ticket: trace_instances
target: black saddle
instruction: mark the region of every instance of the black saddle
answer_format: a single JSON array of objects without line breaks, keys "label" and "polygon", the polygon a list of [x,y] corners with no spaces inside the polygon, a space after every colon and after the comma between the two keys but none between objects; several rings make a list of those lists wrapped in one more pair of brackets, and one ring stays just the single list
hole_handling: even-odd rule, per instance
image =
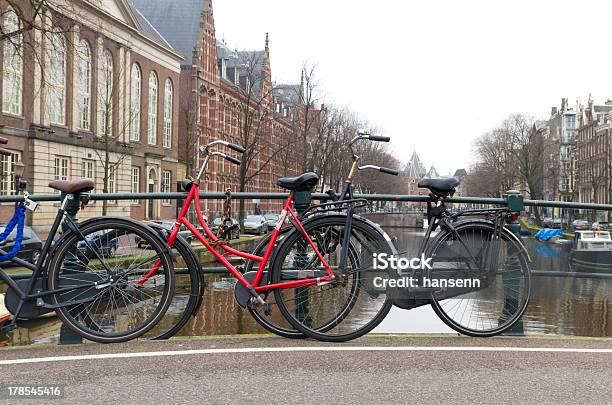
[{"label": "black saddle", "polygon": [[455,188],[461,183],[458,179],[454,177],[441,177],[437,178],[424,178],[418,181],[418,188],[427,188],[433,193],[437,195],[445,196],[454,194]]},{"label": "black saddle", "polygon": [[317,174],[313,172],[307,172],[297,177],[293,177],[279,178],[277,181],[277,185],[283,188],[294,191],[308,191],[312,189],[318,184],[319,178]]}]

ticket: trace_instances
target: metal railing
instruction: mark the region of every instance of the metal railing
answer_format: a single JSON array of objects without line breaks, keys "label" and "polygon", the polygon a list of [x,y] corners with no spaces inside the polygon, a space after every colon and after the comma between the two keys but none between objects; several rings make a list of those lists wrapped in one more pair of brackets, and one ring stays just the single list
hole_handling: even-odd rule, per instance
[{"label": "metal railing", "polygon": [[[504,198],[472,197],[449,197],[444,199],[448,203],[494,205],[507,206],[512,205],[515,209],[522,210],[523,206],[598,210],[607,211],[612,211],[612,204],[603,204],[568,202],[524,199],[516,193],[509,192]],[[187,193],[179,192],[157,193],[110,193],[90,194],[91,201],[114,200],[156,200],[160,199],[181,200],[187,198]],[[354,198],[365,199],[369,201],[408,202],[420,202],[424,203],[433,201],[431,197],[422,195],[367,194],[355,194]],[[532,270],[533,276],[546,277],[567,277],[612,279],[612,274],[602,273],[549,271]],[[248,192],[232,192],[232,199],[256,199],[281,200],[287,198],[290,193]],[[60,202],[60,194],[40,194],[28,196],[31,200],[42,202]],[[224,192],[200,192],[200,199],[218,200],[226,198]],[[23,201],[23,195],[11,195],[9,196],[0,196],[0,203],[15,202]],[[216,274],[227,273],[227,269],[223,267],[207,267],[202,270],[208,274]],[[313,193],[308,195],[314,200],[330,200],[330,195],[326,193]],[[15,275],[14,278],[28,278],[29,275]],[[519,197],[519,204],[510,201]],[[186,271],[186,269],[177,269],[177,272]]]},{"label": "metal railing", "polygon": [[[156,192],[154,193],[102,193],[90,194],[91,200],[95,201],[108,200],[151,200],[164,199],[179,200],[187,198],[187,192]],[[612,204],[602,204],[523,199],[523,206],[579,209],[612,211]],[[431,197],[423,195],[370,194],[355,194],[353,198],[361,198],[371,201],[406,202],[428,202],[433,201]],[[495,205],[507,205],[508,198],[470,197],[448,197],[444,200],[449,203]],[[270,199],[279,200],[286,199],[290,193],[254,192],[232,192],[232,199]],[[60,194],[44,194],[30,195],[29,198],[34,201],[45,202],[60,202]],[[200,192],[200,199],[225,199],[225,192]],[[23,201],[23,195],[10,195],[8,196],[0,196],[0,203],[7,202],[16,202]],[[312,199],[317,200],[327,200],[331,197],[326,193],[311,193]]]}]

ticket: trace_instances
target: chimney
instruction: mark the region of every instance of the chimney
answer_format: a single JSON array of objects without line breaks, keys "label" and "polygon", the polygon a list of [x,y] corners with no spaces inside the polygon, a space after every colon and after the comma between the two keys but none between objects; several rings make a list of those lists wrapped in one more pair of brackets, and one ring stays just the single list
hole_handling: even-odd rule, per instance
[{"label": "chimney", "polygon": [[551,112],[551,116],[556,114],[557,112],[557,107],[552,107]]}]

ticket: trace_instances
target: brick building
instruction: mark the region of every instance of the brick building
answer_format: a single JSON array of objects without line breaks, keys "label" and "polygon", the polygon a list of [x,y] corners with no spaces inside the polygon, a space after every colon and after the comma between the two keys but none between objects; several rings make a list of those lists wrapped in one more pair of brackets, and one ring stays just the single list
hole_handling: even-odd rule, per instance
[{"label": "brick building", "polygon": [[[8,146],[15,153],[10,157],[2,157],[1,163],[3,176],[0,182],[0,195],[13,193],[12,163],[20,159],[27,164],[26,177],[31,193],[39,194],[52,192],[46,185],[53,179],[93,178],[96,183],[95,192],[103,192],[103,177],[108,177],[108,192],[170,191],[175,180],[184,177],[185,168],[179,161],[178,147],[179,111],[178,99],[181,57],[138,10],[126,0],[69,2],[62,14],[50,9],[41,14],[46,26],[53,27],[57,32],[26,31],[12,40],[0,43],[4,50],[0,53],[1,96],[0,135],[10,138]],[[146,218],[172,217],[176,211],[171,201],[116,201],[108,203],[107,214]],[[44,233],[48,228],[57,208],[51,204],[43,204],[30,221],[37,230]],[[21,23],[16,13],[0,0],[5,28],[18,29]],[[81,217],[102,215],[102,202],[97,202],[82,213]],[[6,218],[12,209],[11,204],[1,207],[2,218]],[[105,165],[107,149],[110,163]],[[27,15],[32,11],[26,8],[22,11]]]},{"label": "brick building", "polygon": [[558,186],[559,196],[562,201],[574,201],[574,197],[576,189],[575,168],[575,146],[576,110],[570,107],[567,98],[563,98],[561,104],[560,108],[553,107],[549,121],[549,135],[558,139],[559,149],[558,153],[559,157],[556,161],[558,161]]},{"label": "brick building", "polygon": [[[300,114],[294,106],[284,105],[272,85],[268,39],[266,35],[263,51],[239,51],[231,50],[216,38],[212,2],[208,0],[196,0],[182,3],[181,7],[164,0],[134,0],[134,3],[162,34],[185,58],[181,61],[179,130],[181,137],[181,155],[188,163],[189,171],[193,174],[201,162],[197,151],[198,145],[221,139],[257,149],[244,177],[249,181],[243,182],[243,191],[262,192],[281,191],[275,184],[277,177],[297,174],[298,159],[287,159],[287,153],[299,156],[296,147],[286,147],[296,136]],[[234,191],[241,191],[240,168],[222,160],[213,160],[201,187],[203,191],[224,191],[228,186]],[[253,212],[258,208],[263,212],[281,210],[281,201],[246,201],[246,212]],[[203,209],[211,216],[219,215],[222,201],[202,201]],[[247,116],[250,112],[259,119],[255,125],[249,126]]]},{"label": "brick building", "polygon": [[[588,103],[580,108],[576,141],[576,186],[579,202],[590,203],[590,202],[606,204],[611,202],[612,184],[611,161],[612,141],[610,117],[612,113],[612,101],[608,101],[603,105],[595,105],[590,98]],[[591,218],[603,220],[606,214],[602,212],[597,212],[598,218]]]}]

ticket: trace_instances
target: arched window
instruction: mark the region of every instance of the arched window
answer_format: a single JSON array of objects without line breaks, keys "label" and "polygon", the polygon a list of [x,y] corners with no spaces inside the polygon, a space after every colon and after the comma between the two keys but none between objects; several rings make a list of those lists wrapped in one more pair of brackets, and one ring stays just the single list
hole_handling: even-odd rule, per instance
[{"label": "arched window", "polygon": [[156,73],[152,71],[149,77],[149,92],[148,115],[148,143],[152,145],[156,145],[157,139],[157,110],[158,100],[157,102],[158,94],[158,81]]},{"label": "arched window", "polygon": [[[22,35],[18,34],[4,40],[3,55],[3,73],[2,81],[3,85],[2,100],[2,112],[18,115],[22,115],[22,89],[23,67],[21,52],[22,48]],[[4,15],[4,25],[3,30],[7,33],[13,32],[19,29],[19,20],[17,14],[9,7]]]},{"label": "arched window", "polygon": [[131,106],[130,117],[130,140],[135,141],[140,141],[140,130],[141,108],[141,87],[142,77],[140,68],[137,64],[133,64],[131,71],[131,85],[130,102]]},{"label": "arched window", "polygon": [[49,119],[52,124],[65,125],[66,84],[66,43],[65,38],[61,33],[55,32],[50,35],[48,58],[49,64],[46,77],[47,99],[47,104],[49,111]]},{"label": "arched window", "polygon": [[163,147],[167,148],[171,148],[172,140],[172,121],[173,99],[173,88],[171,80],[167,79],[165,84],[164,103],[164,118]]},{"label": "arched window", "polygon": [[100,124],[98,131],[101,135],[112,136],[112,124],[114,83],[113,72],[113,56],[107,48],[103,53],[102,59],[100,62],[100,77],[98,94],[99,102],[99,120]]},{"label": "arched window", "polygon": [[78,128],[84,130],[90,130],[91,93],[91,53],[89,45],[86,40],[80,40],[77,50],[77,59],[75,64],[77,68],[76,72],[78,80],[77,100],[78,112]]}]

